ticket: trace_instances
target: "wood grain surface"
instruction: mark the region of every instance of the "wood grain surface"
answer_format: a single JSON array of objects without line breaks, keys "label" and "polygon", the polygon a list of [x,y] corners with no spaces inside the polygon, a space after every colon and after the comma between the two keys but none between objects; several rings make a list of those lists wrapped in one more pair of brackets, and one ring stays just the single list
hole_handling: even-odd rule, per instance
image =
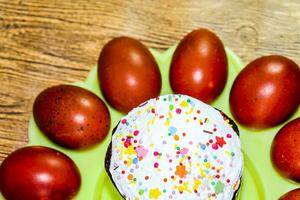
[{"label": "wood grain surface", "polygon": [[121,1],[113,0],[106,1],[88,0],[30,0],[26,1],[0,0],[0,162],[12,151],[26,144],[28,120],[32,111],[32,104],[38,93],[47,87],[62,83],[69,83],[85,79],[91,67],[96,64],[99,53],[103,45],[112,38],[123,35],[134,37],[140,40],[149,47],[163,50],[178,42],[184,35],[193,29],[200,27],[205,27],[212,30],[221,38],[225,45],[235,51],[246,63],[259,56],[271,54],[279,54],[289,57],[300,65],[300,0],[281,1],[249,0],[221,1],[223,0],[206,1],[192,0],[188,1],[178,0],[146,0],[142,1],[136,0]]}]

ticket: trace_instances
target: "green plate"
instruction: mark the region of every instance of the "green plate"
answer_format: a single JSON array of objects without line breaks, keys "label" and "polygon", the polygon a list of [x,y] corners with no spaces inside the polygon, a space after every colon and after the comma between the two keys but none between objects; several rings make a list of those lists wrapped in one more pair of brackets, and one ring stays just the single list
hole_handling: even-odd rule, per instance
[{"label": "green plate", "polygon": [[[270,159],[270,148],[272,140],[277,131],[283,126],[281,125],[273,128],[260,131],[253,131],[239,125],[242,145],[245,161],[245,166],[243,174],[242,183],[239,200],[272,200],[277,199],[282,195],[290,190],[299,187],[300,185],[282,177],[276,172],[272,166]],[[82,178],[82,185],[80,191],[76,197],[79,200],[117,200],[122,199],[108,177],[104,169],[104,159],[106,151],[111,135],[107,136],[105,140],[94,148],[82,151],[69,150],[58,146],[47,139],[41,132],[36,125],[32,116],[29,122],[29,141],[28,145],[41,145],[51,147],[59,150],[70,156],[76,163],[80,170]],[[235,77],[244,65],[238,57],[231,51],[231,50],[226,49],[229,65],[229,77],[224,91],[212,105],[213,106],[220,109],[230,116],[229,104],[228,102],[230,89]],[[151,51],[159,65],[162,77],[162,87],[161,94],[165,94],[172,93],[169,83],[169,67],[172,55],[176,47],[173,47],[162,53],[155,50]],[[97,94],[100,98],[104,100],[98,85],[97,74],[97,68],[93,67],[85,81],[73,84],[87,89]],[[110,111],[112,121],[110,133],[116,125],[123,114],[116,111],[112,107],[108,106]],[[300,108],[293,117],[300,116]]]}]

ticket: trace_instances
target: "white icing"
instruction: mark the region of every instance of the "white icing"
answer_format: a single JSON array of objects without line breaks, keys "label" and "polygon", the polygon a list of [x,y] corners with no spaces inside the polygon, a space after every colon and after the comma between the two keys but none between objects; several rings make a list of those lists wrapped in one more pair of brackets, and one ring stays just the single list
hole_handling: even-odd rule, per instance
[{"label": "white icing", "polygon": [[[127,116],[123,117],[112,138],[112,153],[110,166],[109,170],[113,180],[120,192],[126,199],[131,200],[161,199],[164,200],[171,199],[180,200],[231,200],[235,192],[239,187],[243,166],[243,158],[239,138],[230,125],[219,112],[210,106],[198,100],[188,96],[182,95],[166,95],[155,99],[150,100],[129,112]],[[212,139],[212,143],[208,142]]]}]

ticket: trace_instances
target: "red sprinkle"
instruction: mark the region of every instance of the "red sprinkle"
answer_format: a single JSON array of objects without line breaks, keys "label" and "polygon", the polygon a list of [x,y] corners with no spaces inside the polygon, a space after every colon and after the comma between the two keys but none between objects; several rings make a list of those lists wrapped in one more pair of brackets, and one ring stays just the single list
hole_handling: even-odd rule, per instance
[{"label": "red sprinkle", "polygon": [[155,164],[154,162],[154,167],[157,168],[158,168],[159,164],[156,162]]},{"label": "red sprinkle", "polygon": [[180,114],[181,113],[181,109],[179,108],[177,108],[176,111],[177,114]]},{"label": "red sprinkle", "polygon": [[137,131],[136,129],[133,134],[135,135],[133,136],[137,136],[139,133],[138,129]]}]

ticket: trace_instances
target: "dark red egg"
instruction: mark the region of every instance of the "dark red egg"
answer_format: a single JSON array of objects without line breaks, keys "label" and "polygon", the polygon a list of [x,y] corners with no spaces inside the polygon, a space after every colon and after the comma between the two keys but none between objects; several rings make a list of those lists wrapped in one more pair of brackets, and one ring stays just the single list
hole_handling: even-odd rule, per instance
[{"label": "dark red egg", "polygon": [[226,53],[223,45],[220,39],[212,32],[206,29],[198,29],[191,32],[182,39],[176,49],[173,55],[170,68],[170,84],[174,93],[185,94],[194,97],[207,103],[210,103],[218,97],[224,89],[227,79],[228,70]]},{"label": "dark red egg", "polygon": [[241,124],[253,128],[257,129],[271,127],[279,124],[287,120],[298,108],[300,100],[300,69],[298,65],[291,60],[282,56],[272,55],[270,56],[263,56],[249,63],[239,74],[236,78],[231,89],[230,96],[230,107],[235,119]]},{"label": "dark red egg", "polygon": [[0,189],[3,196],[8,200],[68,200],[73,198],[79,190],[81,183],[80,173],[74,162],[66,155],[56,150],[50,148],[38,146],[31,146],[22,148],[10,154],[3,162],[0,167]]},{"label": "dark red egg", "polygon": [[119,111],[126,113],[143,102],[159,95],[161,87],[161,75],[157,64],[154,58],[148,49],[143,44],[136,40],[128,37],[119,37],[108,42],[102,49],[98,62],[98,77],[102,93],[109,104]]},{"label": "dark red egg", "polygon": [[271,159],[274,166],[278,171],[283,176],[293,180],[300,183],[300,117],[287,124],[279,130],[274,139],[272,144],[271,151]]},{"label": "dark red egg", "polygon": [[53,141],[61,146],[73,149],[79,149],[89,147],[102,141],[108,133],[110,125],[110,114],[105,104],[98,96],[87,90],[76,86],[66,85],[57,85],[59,86],[50,87],[39,94],[34,103],[33,110],[34,118],[38,126],[45,135]]},{"label": "dark red egg", "polygon": [[279,200],[300,200],[300,188],[293,190],[287,193],[281,197],[280,196]]}]

